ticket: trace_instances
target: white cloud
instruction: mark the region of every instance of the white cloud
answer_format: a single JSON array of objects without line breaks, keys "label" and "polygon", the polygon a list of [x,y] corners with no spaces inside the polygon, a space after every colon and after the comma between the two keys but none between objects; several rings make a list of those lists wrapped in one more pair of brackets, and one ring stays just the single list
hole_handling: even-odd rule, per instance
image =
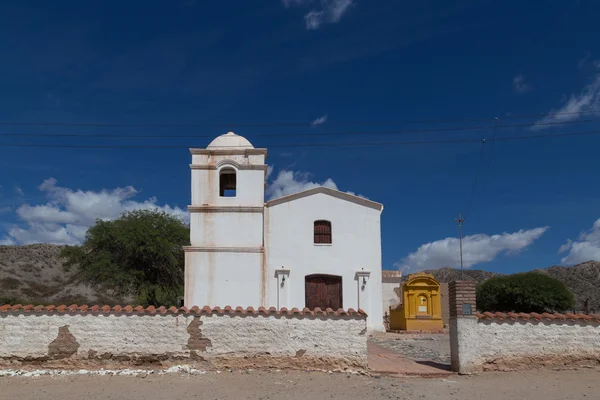
[{"label": "white cloud", "polygon": [[[530,245],[549,229],[549,227],[541,227],[527,230],[522,229],[513,233],[503,233],[490,236],[486,234],[477,234],[463,237],[463,266],[468,269],[474,265],[494,260],[497,256],[503,253],[517,253]],[[434,268],[449,267],[460,267],[459,239],[452,237],[424,244],[401,261],[394,264],[398,269],[408,271],[417,271]]]},{"label": "white cloud", "polygon": [[514,77],[513,82],[514,88],[516,92],[522,94],[527,92],[530,91],[531,87],[525,80],[524,76],[522,75],[518,75]]},{"label": "white cloud", "polygon": [[587,51],[585,54],[585,55],[578,63],[578,67],[580,68],[584,67],[587,63],[591,56],[591,52]]},{"label": "white cloud", "polygon": [[110,220],[117,218],[124,212],[139,209],[155,209],[164,211],[185,221],[189,218],[187,211],[167,205],[159,206],[155,197],[139,202],[131,199],[139,193],[135,188],[130,186],[123,188],[117,188],[109,190],[91,191],[76,190],[58,186],[54,177],[44,181],[38,189],[46,194],[49,201],[45,204],[34,205],[24,204],[15,211],[26,226],[14,226],[8,230],[8,236],[1,241],[13,244],[43,243],[64,244],[76,244],[81,242],[85,237],[87,229],[94,224],[97,219]]},{"label": "white cloud", "polygon": [[265,193],[268,199],[274,199],[306,190],[322,186],[337,190],[338,188],[334,181],[330,177],[321,183],[314,182],[309,180],[311,174],[285,170],[281,170],[273,182],[268,185]]},{"label": "white cloud", "polygon": [[0,239],[0,245],[4,245],[8,246],[10,245],[14,245],[16,244],[13,240],[9,238],[4,238],[6,239]]},{"label": "white cloud", "polygon": [[596,261],[600,261],[600,218],[594,222],[594,223],[591,229],[586,232],[582,232],[576,241],[569,240],[559,248],[559,253],[569,252],[566,256],[561,259],[561,262],[568,265],[576,264],[592,260]]},{"label": "white cloud", "polygon": [[570,249],[573,243],[572,240],[568,239],[566,243],[560,246],[559,250],[558,251],[559,254],[567,251]]},{"label": "white cloud", "polygon": [[268,165],[267,170],[265,177],[265,180],[268,180],[270,177],[274,169],[274,166],[272,165]]},{"label": "white cloud", "polygon": [[311,122],[312,127],[313,126],[317,126],[325,123],[328,119],[328,115],[326,114],[322,116],[317,118]]},{"label": "white cloud", "polygon": [[342,16],[348,11],[349,7],[353,5],[353,0],[331,0],[326,2],[327,5],[326,8],[327,11],[330,16],[331,22],[335,23],[339,22]]},{"label": "white cloud", "polygon": [[14,189],[16,194],[20,196],[24,196],[24,192],[23,192],[22,188],[21,188],[17,186]]},{"label": "white cloud", "polygon": [[564,105],[557,109],[551,110],[548,115],[539,120],[536,125],[531,128],[534,130],[538,130],[550,127],[552,125],[541,125],[550,123],[565,122],[576,120],[585,115],[600,112],[600,74],[598,74],[591,83],[585,86],[581,92],[577,94],[572,94]]},{"label": "white cloud", "polygon": [[313,0],[282,0],[283,3],[286,8],[292,7],[294,6],[298,6],[310,3]]},{"label": "white cloud", "polygon": [[[311,9],[304,17],[307,30],[315,30],[320,28],[323,23],[338,23],[342,17],[350,8],[354,4],[354,0],[320,0],[318,7]],[[287,9],[294,6],[303,6],[317,2],[310,0],[281,0]]]},{"label": "white cloud", "polygon": [[[265,193],[267,199],[271,200],[303,191],[318,187],[327,187],[335,190],[339,190],[336,183],[330,178],[328,178],[321,183],[310,181],[310,173],[296,172],[288,170],[280,170],[276,177],[272,182],[268,183]],[[344,193],[367,199],[367,197],[357,193],[348,191]],[[270,166],[271,171],[267,170],[267,176],[271,176],[273,171]]]},{"label": "white cloud", "polygon": [[325,13],[323,10],[319,11],[313,10],[306,14],[304,18],[305,18],[306,28],[309,30],[314,30],[319,29],[319,28],[325,20]]}]

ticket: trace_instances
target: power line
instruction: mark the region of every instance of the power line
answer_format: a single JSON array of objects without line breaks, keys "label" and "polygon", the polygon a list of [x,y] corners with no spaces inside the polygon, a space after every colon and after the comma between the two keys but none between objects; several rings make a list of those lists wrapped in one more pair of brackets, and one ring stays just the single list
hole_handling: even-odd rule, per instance
[{"label": "power line", "polygon": [[[497,117],[494,122],[492,139],[487,140],[491,142],[491,147],[488,158],[488,163],[483,177],[483,181],[481,185],[481,194],[485,189],[485,188],[493,156],[495,145],[495,141],[497,130],[496,131],[497,126],[496,123],[498,119]],[[471,195],[468,202],[467,211],[465,215],[470,217],[471,213],[471,206],[473,201],[481,167],[483,158],[484,146],[486,140],[485,139],[482,141],[482,145],[479,160],[476,177],[471,191]]]},{"label": "power line", "polygon": [[[313,125],[310,123],[202,123],[145,123],[101,123],[89,122],[79,123],[57,122],[36,122],[14,121],[0,121],[0,125],[25,126],[82,127],[137,127],[156,128],[189,127],[307,127]],[[494,117],[464,117],[466,118],[442,119],[409,120],[395,121],[369,121],[327,122],[328,126],[355,125],[384,125],[407,124],[432,123],[443,123],[473,121],[492,121]],[[573,112],[567,112],[521,115],[508,115],[502,119],[516,119],[537,118],[552,117],[556,116],[595,115],[600,113],[600,110],[589,110],[591,111]]]},{"label": "power line", "polygon": [[[354,147],[408,145],[444,144],[459,143],[481,143],[482,139],[451,139],[447,140],[416,141],[368,142],[344,143],[307,143],[285,144],[274,144],[265,147],[287,148],[300,147]],[[85,145],[75,144],[71,145],[53,144],[38,144],[4,143],[0,143],[0,147],[28,147],[51,148],[108,148],[115,149],[119,148],[128,149],[188,149],[194,146],[172,145]],[[586,132],[575,132],[559,134],[545,134],[507,137],[497,137],[490,139],[484,139],[487,141],[511,141],[532,139],[579,136],[587,136],[600,134],[600,131],[588,131]],[[232,148],[228,146],[216,146],[213,148]],[[244,150],[247,147],[239,147]]]},{"label": "power line", "polygon": [[[437,133],[455,131],[459,132],[464,131],[472,131],[487,130],[499,128],[511,128],[558,125],[583,124],[597,122],[594,120],[589,119],[587,120],[538,123],[503,125],[495,126],[493,125],[485,126],[449,127],[441,128],[398,130],[384,131],[362,131],[314,132],[307,132],[280,134],[281,133],[260,133],[251,135],[255,137],[277,137],[310,136],[318,137],[322,136],[365,135],[390,135],[410,133]],[[184,135],[162,135],[130,134],[112,134],[90,133],[0,133],[0,136],[21,137],[50,137],[115,138],[138,138],[142,139],[153,138],[165,139],[188,138],[214,138],[214,135],[196,135],[192,134]]]},{"label": "power line", "polygon": [[[483,181],[482,186],[482,194],[485,190],[492,163],[494,155],[495,145],[495,140],[497,131],[496,130],[497,126],[495,124],[494,126],[491,146],[490,153],[490,154],[488,158],[488,164],[485,172]],[[495,123],[496,123],[498,119],[496,117]]]},{"label": "power line", "polygon": [[467,216],[469,214],[474,196],[476,187],[478,182],[482,163],[485,145],[486,139],[482,139],[481,142],[481,146],[478,164],[477,165],[477,172],[476,172],[474,181],[472,186],[471,191],[467,205],[466,212]]}]

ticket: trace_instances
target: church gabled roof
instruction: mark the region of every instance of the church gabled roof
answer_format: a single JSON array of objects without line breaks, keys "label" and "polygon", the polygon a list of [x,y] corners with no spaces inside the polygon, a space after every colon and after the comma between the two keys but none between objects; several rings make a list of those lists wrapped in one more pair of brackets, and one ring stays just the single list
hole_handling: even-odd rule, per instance
[{"label": "church gabled roof", "polygon": [[266,206],[269,207],[306,197],[321,193],[367,207],[381,211],[383,210],[383,205],[379,203],[357,196],[326,187],[321,186],[278,198],[266,202]]}]

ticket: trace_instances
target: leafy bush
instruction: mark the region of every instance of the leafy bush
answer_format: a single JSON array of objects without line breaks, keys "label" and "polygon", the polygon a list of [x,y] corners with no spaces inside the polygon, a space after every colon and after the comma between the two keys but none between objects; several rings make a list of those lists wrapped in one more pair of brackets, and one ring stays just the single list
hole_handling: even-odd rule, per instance
[{"label": "leafy bush", "polygon": [[151,210],[139,210],[123,214],[119,219],[111,221],[98,220],[95,225],[88,230],[85,240],[81,246],[66,247],[60,254],[66,259],[65,269],[76,268],[78,277],[92,285],[101,287],[116,293],[136,296],[136,302],[141,305],[168,306],[177,305],[177,298],[183,294],[184,276],[184,257],[183,246],[189,245],[189,228],[175,217],[162,212]]},{"label": "leafy bush", "polygon": [[477,308],[482,311],[501,312],[562,312],[572,309],[575,302],[573,294],[567,286],[560,281],[545,274],[537,272],[527,272],[504,276],[499,276],[491,278],[481,283],[477,288]]}]

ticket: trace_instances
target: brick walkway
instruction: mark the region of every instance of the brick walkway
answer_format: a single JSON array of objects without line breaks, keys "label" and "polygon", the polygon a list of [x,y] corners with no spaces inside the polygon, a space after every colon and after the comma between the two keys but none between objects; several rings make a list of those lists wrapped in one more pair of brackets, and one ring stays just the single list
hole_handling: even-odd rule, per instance
[{"label": "brick walkway", "polygon": [[407,358],[392,350],[378,345],[369,341],[368,344],[368,357],[369,369],[374,373],[380,374],[413,376],[430,377],[441,377],[453,374],[449,371],[448,365],[438,363],[431,361],[417,361]]}]

